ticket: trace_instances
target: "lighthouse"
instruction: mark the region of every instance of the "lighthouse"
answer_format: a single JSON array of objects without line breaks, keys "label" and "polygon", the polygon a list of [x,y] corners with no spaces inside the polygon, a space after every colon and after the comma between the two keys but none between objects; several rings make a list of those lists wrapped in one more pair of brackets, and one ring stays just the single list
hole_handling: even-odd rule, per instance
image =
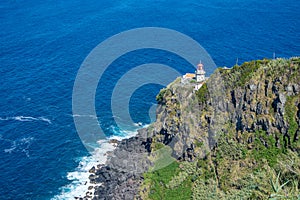
[{"label": "lighthouse", "polygon": [[201,62],[200,60],[200,62],[197,66],[197,70],[195,72],[196,84],[194,90],[196,91],[200,89],[204,83],[206,79],[205,76],[204,66]]},{"label": "lighthouse", "polygon": [[[182,77],[181,82],[183,84],[194,84],[195,87],[194,88],[195,91],[199,90],[205,82],[207,78],[205,76],[206,72],[204,70],[204,65],[200,62],[197,66],[197,71],[196,69],[195,73],[187,73]],[[191,81],[192,79],[193,81],[193,82]]]},{"label": "lighthouse", "polygon": [[195,73],[196,75],[196,79],[197,83],[201,83],[205,81],[205,73],[206,73],[203,68],[204,66],[201,62],[197,65],[197,69]]}]

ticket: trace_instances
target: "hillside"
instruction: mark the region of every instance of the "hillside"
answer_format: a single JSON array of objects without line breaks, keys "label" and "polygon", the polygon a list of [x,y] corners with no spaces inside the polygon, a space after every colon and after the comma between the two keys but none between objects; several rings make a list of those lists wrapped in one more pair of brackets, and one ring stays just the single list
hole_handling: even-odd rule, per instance
[{"label": "hillside", "polygon": [[91,180],[95,182],[103,182],[102,186],[96,188],[94,199],[122,199],[189,199],[299,199],[300,159],[299,125],[300,121],[300,58],[290,58],[292,59],[261,60],[248,62],[230,69],[218,68],[201,88],[195,92],[193,82],[183,83],[179,77],[157,95],[158,106],[157,111],[157,120],[147,128],[140,130],[136,137],[120,142],[108,161],[106,166],[96,171]]},{"label": "hillside", "polygon": [[247,62],[240,66],[234,66],[231,70],[219,68],[201,89],[194,93],[191,86],[182,84],[179,79],[161,91],[157,98],[160,103],[157,116],[157,121],[147,129],[152,137],[151,149],[154,153],[162,145],[171,145],[172,154],[178,161],[164,168],[144,174],[144,181],[140,193],[143,199],[252,199],[284,198],[296,199],[299,193],[300,167],[300,144],[299,140],[300,108],[300,58],[294,58],[287,60],[283,59],[269,60],[262,60]]}]

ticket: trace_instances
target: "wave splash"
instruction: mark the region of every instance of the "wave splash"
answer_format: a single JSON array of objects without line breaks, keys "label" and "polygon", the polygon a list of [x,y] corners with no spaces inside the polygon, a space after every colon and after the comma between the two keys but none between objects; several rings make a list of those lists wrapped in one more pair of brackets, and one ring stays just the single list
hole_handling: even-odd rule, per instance
[{"label": "wave splash", "polygon": [[[132,131],[127,131],[119,130],[117,127],[111,126],[108,128],[113,132],[113,136],[106,138],[108,139],[97,141],[99,147],[95,149],[91,156],[82,157],[77,168],[72,172],[67,172],[66,178],[72,182],[67,185],[60,188],[61,193],[55,196],[50,200],[59,200],[61,199],[72,200],[76,197],[83,198],[88,191],[91,197],[94,193],[94,187],[98,185],[90,183],[89,177],[91,173],[89,171],[93,166],[97,169],[103,166],[106,162],[108,153],[112,151],[117,147],[109,142],[110,140],[115,139],[119,141],[135,136],[137,133],[137,128]],[[139,128],[147,127],[147,125],[143,126]],[[141,124],[140,122],[136,124]]]},{"label": "wave splash", "polygon": [[39,117],[23,116],[16,116],[12,117],[0,117],[0,121],[10,121],[12,120],[25,122],[36,121],[43,121],[49,123],[47,124],[52,124],[51,120],[47,118],[43,117]]},{"label": "wave splash", "polygon": [[30,157],[29,153],[29,149],[32,144],[33,140],[34,142],[34,137],[25,137],[20,139],[14,140],[7,139],[2,137],[2,135],[0,135],[0,141],[4,141],[5,142],[10,143],[10,147],[3,150],[5,153],[9,153],[10,154],[14,152],[19,152],[26,153],[24,154],[28,157]]}]

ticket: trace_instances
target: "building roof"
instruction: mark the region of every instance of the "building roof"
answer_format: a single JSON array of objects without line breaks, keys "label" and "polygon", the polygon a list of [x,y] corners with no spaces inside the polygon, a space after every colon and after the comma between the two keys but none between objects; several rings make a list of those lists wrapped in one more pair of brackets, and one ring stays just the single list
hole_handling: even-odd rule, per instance
[{"label": "building roof", "polygon": [[184,78],[195,78],[196,75],[193,73],[186,73],[184,76]]}]

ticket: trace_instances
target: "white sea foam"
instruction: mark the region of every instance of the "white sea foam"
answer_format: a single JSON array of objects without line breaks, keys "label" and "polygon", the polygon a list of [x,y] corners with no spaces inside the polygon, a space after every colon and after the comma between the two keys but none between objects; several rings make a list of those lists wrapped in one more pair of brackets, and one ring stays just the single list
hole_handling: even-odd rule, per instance
[{"label": "white sea foam", "polygon": [[137,122],[139,123],[133,123],[134,126],[138,127],[142,127],[143,125],[143,123],[141,122]]},{"label": "white sea foam", "polygon": [[17,147],[15,142],[11,144],[13,145],[9,148],[8,149],[4,149],[4,152],[7,153],[11,153],[16,150]]},{"label": "white sea foam", "polygon": [[[61,193],[53,197],[52,200],[58,200],[62,199],[67,200],[72,200],[76,197],[82,197],[82,198],[86,196],[86,192],[94,193],[94,189],[88,190],[88,186],[96,186],[95,184],[91,184],[89,178],[90,174],[89,171],[93,166],[97,168],[97,165],[105,164],[107,157],[107,152],[115,150],[115,145],[108,143],[112,139],[121,140],[135,136],[138,132],[136,130],[130,131],[120,131],[115,127],[111,127],[112,132],[113,131],[114,135],[110,137],[105,140],[98,141],[99,147],[95,149],[91,156],[83,157],[80,162],[78,167],[74,171],[67,174],[67,179],[73,182],[61,188]],[[148,127],[146,125],[142,127]]]},{"label": "white sea foam", "polygon": [[52,124],[51,120],[47,118],[43,117],[41,117],[37,118],[42,121],[46,122],[50,124]]},{"label": "white sea foam", "polygon": [[1,136],[0,139],[1,140],[10,143],[10,147],[3,150],[6,153],[20,152],[25,153],[26,156],[29,157],[30,157],[29,151],[30,145],[31,147],[32,141],[35,139],[32,137],[25,137],[20,139],[14,140],[6,139]]},{"label": "white sea foam", "polygon": [[99,118],[95,115],[83,115],[75,114],[71,116],[74,117],[88,117],[96,119]]},{"label": "white sea foam", "polygon": [[13,117],[0,117],[0,120],[3,121],[8,121],[13,120],[25,122],[36,121],[43,121],[49,123],[47,124],[52,124],[51,120],[47,118],[43,117],[39,117],[23,116],[15,116]]},{"label": "white sea foam", "polygon": [[74,197],[84,197],[88,191],[92,194],[94,193],[94,189],[90,190],[88,190],[89,186],[96,186],[95,184],[91,184],[89,178],[89,174],[90,176],[89,170],[94,166],[97,168],[98,165],[105,164],[107,157],[106,153],[109,151],[113,151],[115,149],[114,145],[109,143],[109,140],[101,140],[103,141],[98,141],[98,142],[100,146],[99,148],[95,149],[91,156],[82,157],[78,167],[73,172],[69,172],[67,175],[67,179],[73,182],[61,188],[61,194],[57,195],[52,198],[54,200],[66,199],[66,200],[70,199],[74,200]]}]

